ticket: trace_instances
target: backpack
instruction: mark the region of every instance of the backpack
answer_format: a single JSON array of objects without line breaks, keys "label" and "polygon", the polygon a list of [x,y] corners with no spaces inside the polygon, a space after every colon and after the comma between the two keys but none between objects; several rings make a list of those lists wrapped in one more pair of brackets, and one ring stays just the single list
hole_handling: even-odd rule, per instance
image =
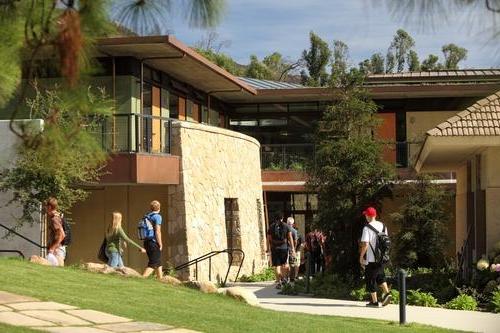
[{"label": "backpack", "polygon": [[287,228],[286,228],[284,223],[280,222],[276,222],[271,225],[271,237],[273,241],[273,244],[278,245],[284,244],[286,242],[287,234]]},{"label": "backpack", "polygon": [[63,214],[60,215],[60,216],[64,233],[65,233],[65,238],[62,240],[61,245],[66,246],[70,245],[72,240],[71,229],[71,227],[69,223],[65,219]]},{"label": "backpack", "polygon": [[154,240],[155,238],[154,222],[151,221],[151,216],[152,215],[148,214],[141,218],[141,219],[138,224],[138,238],[141,240]]},{"label": "backpack", "polygon": [[389,237],[386,232],[386,227],[384,224],[382,232],[380,232],[370,224],[365,225],[377,234],[377,240],[375,250],[370,243],[370,245],[375,257],[375,262],[381,264],[385,264],[389,262],[390,258],[389,254],[391,246],[391,242]]}]

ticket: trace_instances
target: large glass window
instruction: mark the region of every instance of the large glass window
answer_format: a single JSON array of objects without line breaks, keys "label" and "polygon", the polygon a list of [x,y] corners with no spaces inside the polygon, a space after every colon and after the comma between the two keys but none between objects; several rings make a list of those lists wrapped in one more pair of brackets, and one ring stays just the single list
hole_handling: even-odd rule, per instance
[{"label": "large glass window", "polygon": [[286,113],[287,111],[287,104],[260,104],[259,107],[259,113]]},{"label": "large glass window", "polygon": [[175,95],[177,94],[170,93],[169,104],[170,117],[175,119],[179,119],[179,96]]},{"label": "large glass window", "polygon": [[194,107],[193,106],[193,102],[191,100],[187,99],[186,104],[186,120],[193,121],[193,111]]}]

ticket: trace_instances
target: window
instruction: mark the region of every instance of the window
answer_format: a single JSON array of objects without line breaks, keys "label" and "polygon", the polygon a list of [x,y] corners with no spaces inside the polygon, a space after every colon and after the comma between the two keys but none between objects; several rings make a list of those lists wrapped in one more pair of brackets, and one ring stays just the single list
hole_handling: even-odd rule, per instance
[{"label": "window", "polygon": [[219,112],[213,109],[210,109],[209,122],[210,125],[215,126],[219,126]]},{"label": "window", "polygon": [[[241,249],[241,231],[239,215],[239,207],[237,198],[224,198],[225,215],[225,219],[227,240],[227,249]],[[240,253],[234,253],[232,265],[240,265],[242,258]]]},{"label": "window", "polygon": [[194,107],[193,106],[193,102],[191,100],[187,99],[186,104],[186,120],[193,121],[193,111]]},{"label": "window", "polygon": [[209,111],[207,107],[202,105],[201,108],[201,122],[206,124],[208,123]]},{"label": "window", "polygon": [[175,119],[179,119],[179,96],[176,95],[172,93],[170,93],[169,104],[170,117]]}]

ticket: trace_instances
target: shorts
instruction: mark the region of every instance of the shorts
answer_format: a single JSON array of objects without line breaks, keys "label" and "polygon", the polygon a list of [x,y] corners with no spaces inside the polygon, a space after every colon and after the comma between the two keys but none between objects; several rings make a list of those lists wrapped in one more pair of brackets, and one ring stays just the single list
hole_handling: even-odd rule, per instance
[{"label": "shorts", "polygon": [[148,261],[147,267],[154,268],[152,269],[162,266],[161,261],[161,252],[159,246],[157,242],[153,240],[148,240],[144,241],[144,247],[146,250],[147,255],[149,260]]},{"label": "shorts", "polygon": [[381,285],[382,283],[386,282],[386,279],[383,265],[371,262],[365,268],[365,272],[366,290],[371,293],[377,292],[377,285]]},{"label": "shorts", "polygon": [[272,249],[271,253],[272,265],[273,267],[286,265],[288,260],[288,249]]}]

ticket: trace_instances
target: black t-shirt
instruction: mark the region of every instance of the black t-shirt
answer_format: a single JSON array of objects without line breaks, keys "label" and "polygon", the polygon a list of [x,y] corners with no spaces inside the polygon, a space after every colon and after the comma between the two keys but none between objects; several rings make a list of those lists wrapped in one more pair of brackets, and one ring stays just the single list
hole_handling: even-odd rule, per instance
[{"label": "black t-shirt", "polygon": [[[271,236],[272,242],[272,248],[275,249],[280,249],[287,250],[288,248],[288,233],[292,231],[291,230],[289,226],[285,223],[281,222],[275,222],[270,225],[270,226],[267,232],[267,234]],[[274,239],[273,236],[276,223],[280,224],[279,228],[285,228],[281,231],[284,233],[284,238],[282,243],[279,239]]]}]

